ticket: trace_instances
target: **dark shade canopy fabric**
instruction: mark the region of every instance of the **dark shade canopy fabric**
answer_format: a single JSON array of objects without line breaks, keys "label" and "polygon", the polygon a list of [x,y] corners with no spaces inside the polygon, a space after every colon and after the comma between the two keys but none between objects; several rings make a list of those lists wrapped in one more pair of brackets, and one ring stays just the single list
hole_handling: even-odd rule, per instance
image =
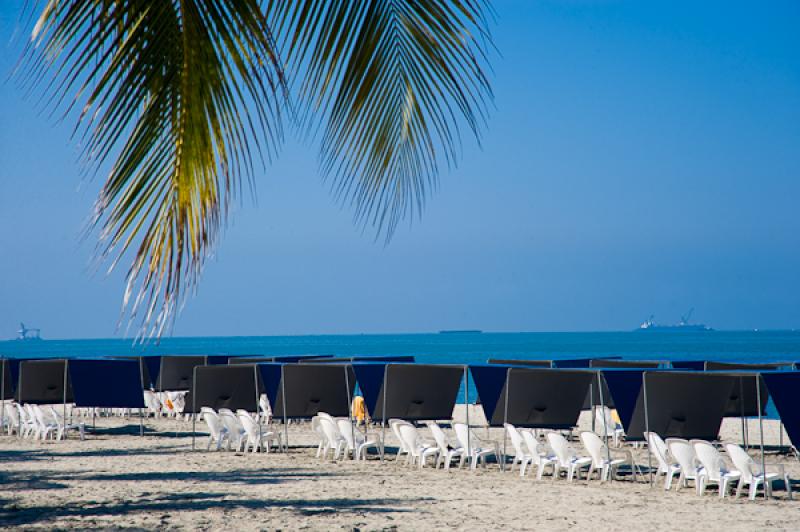
[{"label": "dark shade canopy fabric", "polygon": [[62,359],[55,360],[28,360],[20,362],[19,373],[19,381],[15,396],[17,403],[44,404],[58,404],[64,402],[70,403],[74,402],[74,396],[71,384],[67,377],[66,382],[66,394],[64,389],[67,361]]},{"label": "dark shade canopy fabric", "polygon": [[192,402],[187,404],[184,411],[194,413],[200,412],[202,407],[209,407],[215,410],[226,408],[234,411],[242,409],[252,412],[258,412],[258,378],[255,365],[206,365],[194,367],[194,381],[193,385]]},{"label": "dark shade canopy fabric", "polygon": [[[155,385],[150,376],[150,370],[147,359],[153,357],[137,356],[115,356],[111,359],[118,360],[131,360],[136,362],[139,366],[139,367],[143,389],[153,389]],[[160,356],[158,361],[160,367]]]},{"label": "dark shade canopy fabric", "polygon": [[388,363],[354,363],[352,366],[360,389],[362,393],[368,413],[374,418],[374,414],[378,400],[383,386],[386,367]]},{"label": "dark shade canopy fabric", "polygon": [[230,365],[245,364],[257,364],[274,362],[274,357],[260,356],[246,357],[229,357],[228,362],[226,362]]},{"label": "dark shade canopy fabric", "polygon": [[491,365],[479,365],[469,366],[470,373],[483,409],[486,420],[492,420],[501,397],[505,386],[507,374],[509,367],[490,362]]},{"label": "dark shade canopy fabric", "polygon": [[510,366],[524,366],[544,368],[549,368],[553,367],[553,361],[549,360],[536,360],[514,359],[499,359],[491,358],[486,362],[489,364],[496,364]]},{"label": "dark shade canopy fabric", "polygon": [[591,359],[586,358],[584,359],[571,359],[553,360],[552,363],[553,367],[558,368],[568,369],[573,368],[589,368],[590,366]]},{"label": "dark shade canopy fabric", "polygon": [[[507,384],[500,399],[501,403],[495,410],[491,420],[491,425],[501,425],[503,420],[516,426],[536,428],[567,429],[576,426],[584,400],[594,377],[592,372],[533,368],[510,368]],[[507,416],[504,416],[505,405],[503,405],[507,393]]]},{"label": "dark shade canopy fabric", "polygon": [[11,362],[7,359],[0,359],[0,380],[0,388],[2,389],[2,393],[0,393],[0,399],[4,400],[13,399],[15,387],[12,378]]},{"label": "dark shade canopy fabric", "polygon": [[377,355],[373,356],[369,355],[356,355],[358,356],[344,357],[329,357],[306,359],[300,360],[301,363],[334,363],[339,364],[343,363],[364,362],[404,363],[414,363],[416,358],[412,355]]},{"label": "dark shade canopy fabric", "polygon": [[628,432],[638,404],[641,408],[640,398],[642,386],[642,375],[645,370],[639,369],[621,369],[617,370],[602,371],[602,377],[606,384],[625,431]]},{"label": "dark shade canopy fabric", "polygon": [[149,388],[153,389],[157,389],[158,379],[160,374],[161,364],[161,356],[144,356],[142,360],[146,369],[144,385]]},{"label": "dark shade canopy fabric", "polygon": [[703,371],[705,368],[705,361],[699,360],[688,360],[684,361],[672,361],[671,364],[673,369],[680,370],[684,370]]},{"label": "dark shade canopy fabric", "polygon": [[[650,430],[664,438],[673,437],[692,439],[716,440],[733,387],[736,383],[736,378],[729,375],[697,372],[648,371],[643,374],[646,390],[647,408]],[[645,388],[643,388],[625,437],[630,440],[642,440],[646,425],[644,411]]]},{"label": "dark shade canopy fabric", "polygon": [[776,409],[790,439],[795,447],[800,447],[800,409],[798,405],[800,401],[800,371],[785,371],[783,372],[764,372],[762,376]]},{"label": "dark shade canopy fabric", "polygon": [[614,359],[592,359],[590,362],[590,368],[632,368],[657,369],[665,364],[661,361],[649,360],[636,360]]},{"label": "dark shade canopy fabric", "polygon": [[160,391],[178,391],[191,390],[193,381],[194,367],[205,365],[207,357],[203,356],[163,356],[161,359],[161,366],[156,389]]},{"label": "dark shade canopy fabric", "polygon": [[[755,373],[735,377],[736,382],[731,391],[729,399],[724,413],[725,417],[743,417],[756,416],[760,414],[766,415],[766,410],[769,399],[769,394],[763,379]],[[758,393],[756,379],[760,379],[760,397],[761,401],[759,410],[758,406]]]},{"label": "dark shade canopy fabric", "polygon": [[141,408],[145,406],[143,396],[141,374],[141,362],[137,360],[98,360],[76,359],[68,361],[69,381],[72,387],[76,406],[83,407],[110,408]]},{"label": "dark shade canopy fabric", "polygon": [[708,371],[766,371],[777,370],[783,368],[790,368],[793,364],[789,362],[748,363],[741,363],[714,361],[706,361],[704,369]]},{"label": "dark shade canopy fabric", "polygon": [[302,360],[311,359],[315,359],[330,358],[334,355],[305,354],[307,355],[287,355],[277,356],[273,357],[275,362],[288,363],[297,363]]},{"label": "dark shade canopy fabric", "polygon": [[464,373],[464,366],[408,364],[387,364],[386,368],[385,385],[381,389],[372,412],[373,419],[385,419],[398,418],[411,421],[451,419],[458,393]]},{"label": "dark shade canopy fabric", "polygon": [[227,365],[230,357],[227,355],[211,355],[207,357],[207,365]]},{"label": "dark shade canopy fabric", "polygon": [[272,407],[273,416],[278,417],[285,416],[289,418],[310,418],[320,412],[325,412],[333,416],[348,416],[350,411],[350,403],[356,381],[356,377],[350,365],[310,364],[290,363],[288,364],[258,364],[265,392]]}]

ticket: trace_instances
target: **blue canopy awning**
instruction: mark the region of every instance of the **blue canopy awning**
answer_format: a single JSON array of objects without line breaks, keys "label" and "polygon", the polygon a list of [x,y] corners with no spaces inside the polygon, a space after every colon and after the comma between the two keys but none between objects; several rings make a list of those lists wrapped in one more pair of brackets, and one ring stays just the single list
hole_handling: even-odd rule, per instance
[{"label": "blue canopy awning", "polygon": [[797,447],[800,446],[800,409],[797,405],[800,401],[800,371],[785,371],[781,372],[765,372],[761,374],[768,389],[770,395],[792,443]]},{"label": "blue canopy awning", "polygon": [[469,366],[473,381],[482,405],[487,422],[492,419],[505,385],[509,366],[504,366],[496,364],[490,365],[475,365]]},{"label": "blue canopy awning", "polygon": [[372,415],[376,410],[376,405],[382,389],[387,363],[355,363],[352,364],[359,387],[362,392],[367,410]]},{"label": "blue canopy awning", "polygon": [[[270,405],[276,405],[281,382],[282,370],[282,364],[276,363],[262,363],[257,365],[257,367],[261,377],[261,382],[263,386],[263,391],[266,395]],[[275,412],[273,414],[278,415]]]},{"label": "blue canopy awning", "polygon": [[67,366],[71,382],[76,406],[83,407],[116,408],[141,408],[145,407],[142,390],[141,372],[138,360],[121,360],[76,359],[68,361]]},{"label": "blue canopy awning", "polygon": [[609,392],[613,399],[615,407],[618,413],[624,429],[628,431],[634,416],[637,404],[641,402],[642,376],[644,370],[640,369],[620,369],[618,370],[607,370],[602,372],[603,377],[607,385]]},{"label": "blue canopy awning", "polygon": [[705,370],[705,360],[686,360],[684,361],[672,361],[672,367],[677,370],[686,370],[701,371]]}]

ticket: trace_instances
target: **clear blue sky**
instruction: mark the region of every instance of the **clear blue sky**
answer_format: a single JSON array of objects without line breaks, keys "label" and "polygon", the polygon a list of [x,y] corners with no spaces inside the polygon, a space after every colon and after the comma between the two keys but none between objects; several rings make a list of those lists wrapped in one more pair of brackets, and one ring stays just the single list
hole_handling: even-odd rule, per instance
[{"label": "clear blue sky", "polygon": [[[653,312],[657,321],[672,322],[693,306],[696,318],[720,329],[800,328],[800,6],[799,2],[498,1],[493,81],[497,101],[481,149],[468,138],[459,168],[446,172],[421,221],[402,226],[387,248],[353,225],[350,211],[339,209],[319,179],[315,147],[289,139],[280,157],[258,180],[258,203],[245,196],[204,276],[198,295],[189,301],[174,330],[175,335],[237,335],[430,331],[445,328],[475,328],[503,331],[631,329]],[[88,270],[94,241],[80,243],[79,236],[100,183],[81,183],[69,123],[58,125],[38,114],[35,101],[25,100],[13,82],[0,85],[0,338],[12,336],[20,319],[52,338],[114,336],[123,289],[121,272],[110,277]],[[10,44],[20,0],[0,6],[0,70],[5,78],[19,54]]]}]

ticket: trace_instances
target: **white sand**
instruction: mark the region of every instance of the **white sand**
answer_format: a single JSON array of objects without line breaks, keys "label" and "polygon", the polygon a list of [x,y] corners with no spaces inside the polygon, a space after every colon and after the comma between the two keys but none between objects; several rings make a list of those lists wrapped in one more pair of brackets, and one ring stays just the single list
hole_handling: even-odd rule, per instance
[{"label": "white sand", "polygon": [[[88,436],[87,441],[39,442],[0,436],[0,527],[13,529],[46,528],[104,528],[281,529],[379,529],[426,530],[446,528],[460,530],[570,528],[617,530],[710,528],[714,530],[793,529],[800,529],[800,501],[786,501],[784,492],[776,492],[779,500],[719,500],[713,490],[701,498],[690,489],[665,493],[660,483],[651,489],[647,483],[549,480],[501,472],[495,464],[476,472],[457,470],[410,469],[390,460],[383,463],[373,457],[367,462],[316,460],[314,438],[308,425],[290,425],[290,443],[295,447],[287,454],[239,454],[231,452],[191,452],[190,424],[168,420],[147,420],[147,426],[155,432],[144,437],[120,433],[123,426],[138,431],[138,420],[101,419],[97,426],[118,431]],[[769,455],[767,463],[787,463],[794,478],[800,478],[800,464],[792,457]],[[740,440],[740,421],[726,420],[722,437]],[[777,422],[767,422],[768,443],[777,443]],[[757,423],[751,422],[751,441],[758,441]],[[199,437],[197,447],[205,449],[206,437]],[[647,464],[646,453],[637,455],[638,462]],[[502,440],[502,432],[493,430],[491,435]]]}]

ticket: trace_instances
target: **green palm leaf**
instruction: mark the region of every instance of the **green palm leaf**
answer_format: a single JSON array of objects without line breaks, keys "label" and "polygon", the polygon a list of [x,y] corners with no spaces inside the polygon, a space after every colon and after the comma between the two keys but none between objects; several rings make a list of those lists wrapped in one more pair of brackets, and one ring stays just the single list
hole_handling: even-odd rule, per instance
[{"label": "green palm leaf", "polygon": [[403,217],[420,211],[429,188],[435,184],[441,161],[451,165],[457,158],[462,126],[478,135],[492,93],[484,71],[489,38],[482,0],[275,1],[163,0],[48,0],[40,8],[18,77],[30,88],[39,87],[52,109],[79,113],[76,129],[88,168],[109,170],[96,204],[92,227],[100,227],[100,258],[111,260],[110,270],[124,257],[132,256],[122,310],[141,318],[143,335],[161,335],[188,291],[194,288],[226,218],[228,203],[239,192],[243,176],[252,184],[255,160],[269,159],[282,139],[282,112],[295,108],[290,98],[297,97],[300,105],[292,117],[304,131],[321,130],[322,170],[339,198],[353,205],[356,218],[389,236]]}]

